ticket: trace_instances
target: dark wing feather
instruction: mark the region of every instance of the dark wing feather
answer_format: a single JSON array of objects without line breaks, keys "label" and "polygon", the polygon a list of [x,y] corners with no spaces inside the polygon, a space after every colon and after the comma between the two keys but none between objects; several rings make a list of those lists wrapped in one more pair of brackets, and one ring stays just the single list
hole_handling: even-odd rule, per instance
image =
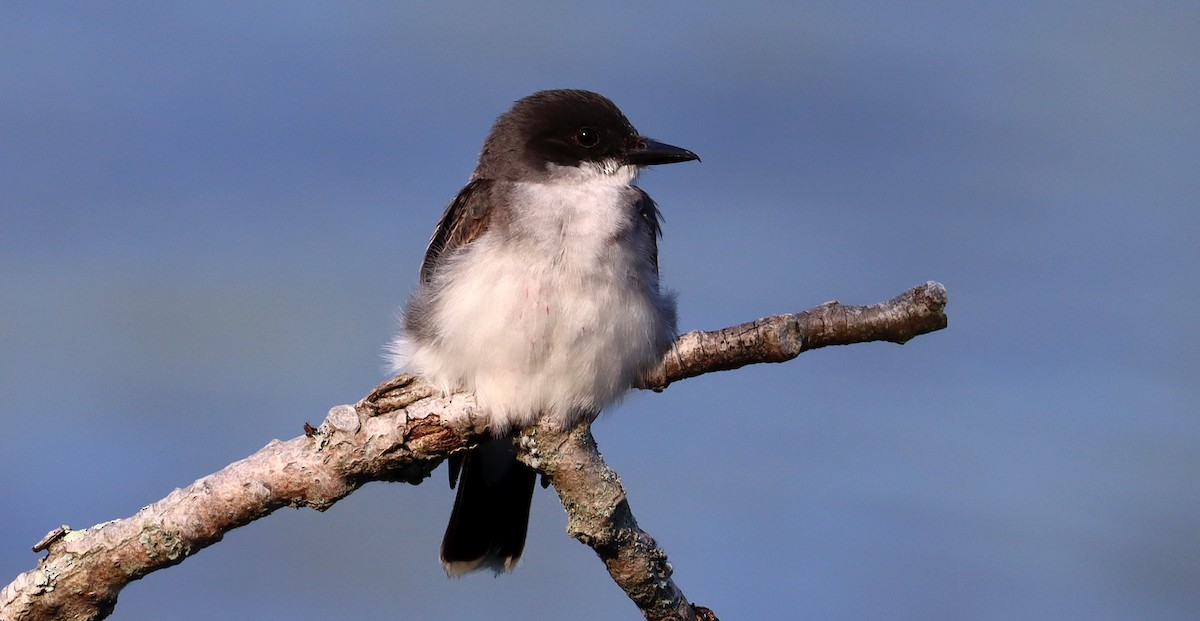
[{"label": "dark wing feather", "polygon": [[655,203],[644,190],[636,188],[640,196],[636,205],[639,215],[647,225],[648,238],[647,242],[651,252],[651,258],[656,277],[658,274],[658,252],[657,241],[661,234],[661,222],[662,216]]},{"label": "dark wing feather", "polygon": [[478,238],[488,228],[493,210],[489,208],[493,182],[485,179],[474,179],[467,184],[447,207],[438,223],[427,248],[420,272],[420,278],[423,283],[429,282],[441,256]]}]

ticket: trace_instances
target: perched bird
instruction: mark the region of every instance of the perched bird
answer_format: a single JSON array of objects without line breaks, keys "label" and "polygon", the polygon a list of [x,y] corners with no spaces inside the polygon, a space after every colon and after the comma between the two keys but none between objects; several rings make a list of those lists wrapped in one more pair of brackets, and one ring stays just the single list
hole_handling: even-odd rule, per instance
[{"label": "perched bird", "polygon": [[655,368],[677,335],[675,297],[660,286],[657,256],[660,216],[655,202],[634,184],[641,167],[700,159],[693,152],[640,136],[616,105],[600,94],[579,90],[548,90],[522,98],[495,121],[470,180],[447,207],[434,232],[421,267],[419,284],[402,312],[400,332],[387,349],[392,372],[413,371],[445,393],[472,391],[495,439],[450,460],[452,488],[457,476],[457,496],[441,548],[442,567],[453,577],[482,568],[512,571],[523,551],[536,472],[516,460],[509,433],[542,418],[564,427],[595,417],[601,409],[619,400],[639,376]]}]

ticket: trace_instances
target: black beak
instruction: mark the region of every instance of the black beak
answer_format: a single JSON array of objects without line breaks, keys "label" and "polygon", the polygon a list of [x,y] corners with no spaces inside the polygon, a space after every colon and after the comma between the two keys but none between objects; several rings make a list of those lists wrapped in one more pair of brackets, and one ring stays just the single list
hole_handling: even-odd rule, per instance
[{"label": "black beak", "polygon": [[644,137],[640,137],[637,146],[626,155],[626,162],[638,166],[647,166],[682,162],[700,159],[697,155],[689,150],[660,142]]}]

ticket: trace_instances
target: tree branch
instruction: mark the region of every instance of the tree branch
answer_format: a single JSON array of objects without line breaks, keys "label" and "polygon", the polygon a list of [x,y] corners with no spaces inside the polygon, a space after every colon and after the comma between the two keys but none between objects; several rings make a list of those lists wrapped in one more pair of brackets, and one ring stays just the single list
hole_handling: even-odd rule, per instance
[{"label": "tree branch", "polygon": [[649,620],[696,619],[696,613],[670,577],[672,572],[665,553],[650,536],[638,527],[618,475],[604,462],[587,423],[565,431],[542,423],[520,434],[518,445],[522,460],[549,476],[568,515],[568,534],[593,549],[605,564],[614,581],[622,588]]},{"label": "tree branch", "polygon": [[[305,435],[286,441],[273,441],[256,453],[169,495],[130,516],[76,531],[64,526],[50,532],[33,550],[48,552],[35,569],[22,573],[0,591],[0,621],[104,618],[113,611],[121,587],[151,572],[174,565],[219,540],[227,532],[287,506],[324,510],[369,481],[401,481],[418,484],[449,454],[470,448],[487,436],[486,416],[475,416],[474,399],[468,395],[440,396],[414,376],[400,375],[382,384],[356,404],[333,407],[319,428],[305,427]],[[587,425],[561,431],[539,424],[520,433],[520,458],[551,478],[569,518],[568,533],[597,552],[615,581],[649,619],[717,619],[710,610],[690,604],[673,581],[665,553],[637,525],[618,477],[604,462]],[[944,286],[931,281],[882,304],[849,308],[833,301],[801,313],[776,316],[712,332],[692,332],[681,336],[658,370],[639,383],[639,387],[660,390],[675,381],[759,362],[781,362],[818,347],[881,340],[899,343],[946,326]]]},{"label": "tree branch", "polygon": [[828,346],[883,341],[903,344],[916,336],[945,328],[948,321],[944,311],[948,296],[944,286],[934,281],[928,281],[886,302],[865,306],[845,306],[836,301],[830,301],[801,313],[777,315],[714,331],[692,331],[678,338],[672,352],[665,357],[658,370],[643,380],[638,387],[660,391],[673,382],[711,372],[736,369],[749,364],[789,361],[803,352]]}]

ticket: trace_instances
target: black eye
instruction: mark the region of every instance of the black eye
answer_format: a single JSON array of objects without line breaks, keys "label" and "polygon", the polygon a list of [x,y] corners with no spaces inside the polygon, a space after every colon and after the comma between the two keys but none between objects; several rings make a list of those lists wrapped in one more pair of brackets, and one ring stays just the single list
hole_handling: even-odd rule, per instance
[{"label": "black eye", "polygon": [[595,129],[588,126],[578,129],[574,137],[575,141],[582,147],[589,148],[596,146],[600,139],[600,133]]}]

